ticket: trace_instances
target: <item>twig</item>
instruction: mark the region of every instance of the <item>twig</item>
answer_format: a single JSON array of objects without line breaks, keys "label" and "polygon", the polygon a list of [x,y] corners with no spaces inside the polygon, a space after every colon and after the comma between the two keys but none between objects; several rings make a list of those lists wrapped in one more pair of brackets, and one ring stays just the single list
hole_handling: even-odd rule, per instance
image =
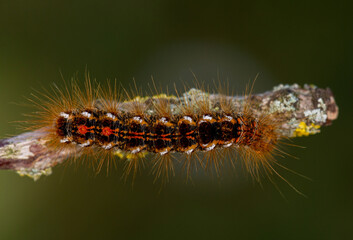
[{"label": "twig", "polygon": [[[280,85],[276,87],[271,91],[251,96],[251,109],[254,114],[272,113],[281,118],[283,123],[279,128],[283,135],[289,137],[294,137],[305,136],[318,133],[321,127],[330,125],[332,121],[338,117],[338,108],[335,102],[332,92],[329,88],[323,89],[310,85],[306,85],[302,88],[295,84],[293,85]],[[45,132],[40,129],[35,131],[24,133],[14,137],[0,140],[0,169],[8,169],[17,171],[19,174],[30,176],[36,180],[42,175],[49,175],[52,167],[62,162],[74,154],[76,150],[54,151],[47,147],[45,138]],[[197,89],[192,89],[178,98],[168,98],[171,108],[178,109],[178,104],[184,104],[186,98],[193,102],[198,98],[207,96],[213,109],[218,109],[220,102],[220,94],[209,94]],[[240,107],[245,97],[229,96],[228,98],[233,101],[234,105]],[[142,101],[142,104],[148,104],[153,98],[147,98]],[[127,107],[129,102],[122,104],[122,108]]]}]

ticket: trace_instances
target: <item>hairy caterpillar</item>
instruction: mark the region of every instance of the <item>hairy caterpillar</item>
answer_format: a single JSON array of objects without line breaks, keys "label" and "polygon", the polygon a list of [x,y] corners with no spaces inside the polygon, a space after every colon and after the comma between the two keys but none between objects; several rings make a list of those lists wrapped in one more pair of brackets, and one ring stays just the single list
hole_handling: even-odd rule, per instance
[{"label": "hairy caterpillar", "polygon": [[[273,156],[287,154],[278,147],[283,140],[294,135],[299,136],[318,132],[318,125],[309,125],[314,124],[328,125],[337,115],[337,108],[332,97],[327,93],[316,96],[316,88],[306,87],[317,97],[317,103],[326,117],[320,120],[303,117],[297,119],[296,127],[287,129],[289,114],[299,115],[292,109],[299,102],[292,102],[295,91],[302,91],[297,85],[291,87],[281,86],[273,95],[277,100],[266,95],[253,96],[249,93],[240,98],[219,94],[213,95],[201,90],[192,89],[183,95],[169,96],[156,91],[152,97],[142,97],[137,89],[131,92],[108,82],[106,86],[92,83],[87,73],[85,86],[81,88],[74,80],[63,88],[53,87],[53,91],[34,95],[31,101],[40,109],[32,115],[31,127],[26,129],[34,131],[30,138],[31,152],[35,151],[40,156],[40,161],[36,158],[30,167],[17,166],[14,162],[1,160],[6,159],[0,150],[0,167],[18,170],[20,173],[36,177],[59,162],[55,160],[75,156],[97,154],[99,170],[105,160],[116,161],[115,157],[122,157],[126,162],[125,175],[135,175],[147,153],[153,154],[152,167],[156,177],[168,181],[175,160],[174,153],[179,153],[184,160],[184,166],[188,175],[194,165],[214,170],[218,173],[223,160],[219,155],[227,155],[233,164],[235,158],[240,158],[246,169],[256,180],[260,181],[260,175],[265,175],[271,179],[274,174],[286,182],[297,191],[292,185],[275,170],[275,166],[283,167]],[[279,93],[283,94],[283,101],[278,103]],[[33,150],[33,140],[38,149]],[[331,110],[327,109],[330,103]]]}]

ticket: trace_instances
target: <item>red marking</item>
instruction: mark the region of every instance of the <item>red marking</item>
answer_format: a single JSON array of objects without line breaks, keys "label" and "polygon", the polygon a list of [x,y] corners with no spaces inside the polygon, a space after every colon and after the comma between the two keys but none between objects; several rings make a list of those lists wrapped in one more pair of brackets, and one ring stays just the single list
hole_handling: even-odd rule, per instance
[{"label": "red marking", "polygon": [[186,136],[187,139],[195,139],[195,137],[191,136]]},{"label": "red marking", "polygon": [[78,125],[78,132],[83,135],[85,135],[88,131],[89,128],[88,127],[84,125],[80,125],[79,127]]},{"label": "red marking", "polygon": [[163,137],[163,139],[170,136],[172,135],[170,134],[169,132],[168,134],[164,134],[160,135],[162,139]]},{"label": "red marking", "polygon": [[134,135],[141,136],[145,134],[144,132],[129,132],[129,134]]},{"label": "red marking", "polygon": [[102,134],[105,136],[108,136],[112,134],[113,130],[108,127],[104,127],[102,130]]},{"label": "red marking", "polygon": [[169,138],[161,138],[161,140],[165,141],[170,142],[173,140]]},{"label": "red marking", "polygon": [[195,130],[191,130],[193,131],[186,133],[186,135],[190,135],[194,134]]}]

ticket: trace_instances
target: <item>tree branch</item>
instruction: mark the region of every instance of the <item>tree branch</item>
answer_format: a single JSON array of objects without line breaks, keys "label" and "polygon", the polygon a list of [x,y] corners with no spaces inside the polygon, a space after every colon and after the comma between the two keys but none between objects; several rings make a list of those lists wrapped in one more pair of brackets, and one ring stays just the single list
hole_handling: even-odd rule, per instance
[{"label": "tree branch", "polygon": [[[323,89],[310,85],[306,85],[302,88],[295,84],[293,85],[279,85],[272,90],[261,94],[252,95],[250,99],[251,103],[251,111],[256,115],[260,115],[266,113],[276,114],[283,124],[278,128],[284,136],[293,137],[307,136],[311,134],[315,134],[319,132],[321,127],[330,125],[338,116],[338,107],[335,102],[333,94],[329,88]],[[60,151],[53,151],[47,147],[45,138],[45,131],[40,129],[35,131],[24,133],[14,137],[0,140],[0,169],[8,169],[17,171],[21,175],[26,175],[31,177],[36,180],[42,175],[49,175],[52,167],[62,162],[71,156],[76,153],[75,149]],[[189,102],[196,101],[198,98],[207,96],[213,109],[216,111],[220,103],[221,95],[217,94],[209,94],[197,89],[192,89],[178,98],[168,98],[171,108],[176,109],[178,105],[183,104],[187,98]],[[233,102],[235,106],[241,107],[245,99],[241,96],[228,96],[227,98]],[[142,100],[142,104],[147,104],[153,98],[147,98]],[[132,103],[127,102],[122,104],[122,109]]]}]

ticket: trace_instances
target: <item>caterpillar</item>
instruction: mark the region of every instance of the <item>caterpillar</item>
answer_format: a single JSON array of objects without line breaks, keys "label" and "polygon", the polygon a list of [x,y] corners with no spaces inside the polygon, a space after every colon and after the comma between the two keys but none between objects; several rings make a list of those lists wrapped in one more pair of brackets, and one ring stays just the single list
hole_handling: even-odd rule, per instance
[{"label": "caterpillar", "polygon": [[[198,166],[207,169],[213,169],[218,174],[223,161],[220,155],[227,155],[233,164],[238,157],[253,178],[260,182],[260,176],[264,175],[272,179],[273,174],[286,182],[296,191],[301,193],[274,168],[278,166],[291,171],[278,162],[275,157],[287,155],[279,146],[289,137],[307,135],[318,132],[319,124],[327,125],[337,117],[337,108],[333,99],[328,92],[315,95],[325,119],[303,121],[304,117],[297,119],[298,123],[288,128],[288,113],[295,114],[297,109],[300,113],[300,104],[294,94],[302,90],[296,85],[278,87],[273,95],[253,96],[250,91],[240,98],[235,98],[226,94],[212,94],[203,90],[193,89],[181,95],[177,92],[175,96],[163,94],[154,87],[152,97],[142,97],[137,87],[132,92],[117,86],[117,82],[107,82],[106,87],[93,83],[87,73],[84,87],[73,81],[62,89],[54,85],[51,91],[32,95],[31,102],[39,109],[32,115],[31,126],[26,128],[33,133],[29,136],[25,135],[32,149],[37,155],[41,155],[41,161],[35,160],[30,167],[17,166],[9,161],[0,161],[0,167],[16,169],[19,173],[35,177],[48,173],[48,169],[69,156],[74,156],[75,160],[82,155],[96,155],[99,170],[105,161],[114,161],[120,157],[126,161],[125,176],[135,175],[144,160],[146,154],[154,155],[152,166],[156,177],[168,181],[170,174],[174,171],[175,154],[184,159],[184,166],[188,176],[193,167]],[[43,159],[49,160],[43,168]],[[0,147],[0,156],[5,159],[4,155]],[[36,145],[38,149],[33,150],[34,139]],[[306,91],[311,88],[314,92],[316,87],[307,87]],[[327,118],[329,110],[331,115]],[[12,143],[8,139],[6,143]]]}]

